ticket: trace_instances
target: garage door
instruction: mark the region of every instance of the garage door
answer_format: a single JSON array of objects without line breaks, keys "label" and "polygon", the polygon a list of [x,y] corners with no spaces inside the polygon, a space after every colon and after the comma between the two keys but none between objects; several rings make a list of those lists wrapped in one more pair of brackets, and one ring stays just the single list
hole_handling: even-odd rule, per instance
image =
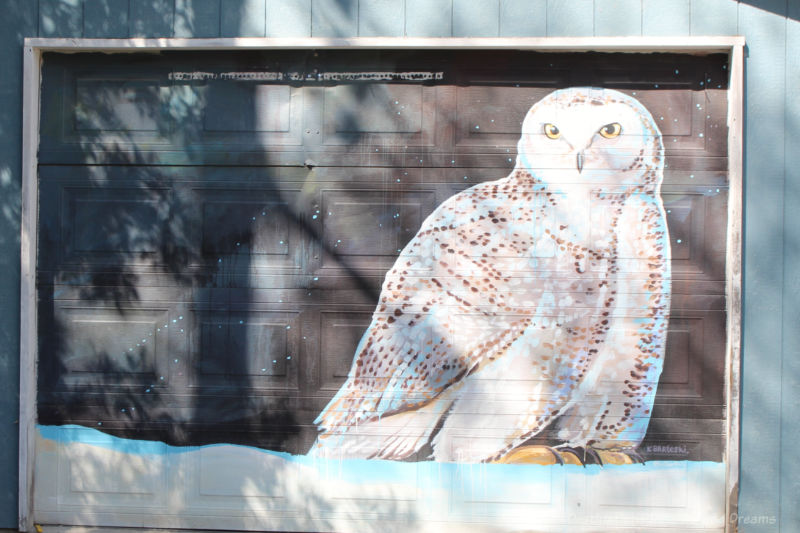
[{"label": "garage door", "polygon": [[38,524],[306,531],[587,529],[723,530],[725,521],[726,421],[726,245],[729,179],[727,149],[728,72],[726,55],[551,53],[508,51],[308,51],[166,52],[159,54],[45,54],[42,73],[37,280],[38,382],[34,514]]}]

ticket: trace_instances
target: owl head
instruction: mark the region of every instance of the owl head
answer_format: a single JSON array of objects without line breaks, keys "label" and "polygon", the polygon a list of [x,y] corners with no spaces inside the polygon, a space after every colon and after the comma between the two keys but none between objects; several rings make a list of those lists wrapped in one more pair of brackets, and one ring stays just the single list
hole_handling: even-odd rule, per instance
[{"label": "owl head", "polygon": [[635,98],[611,89],[577,87],[554,91],[532,106],[524,119],[518,147],[517,168],[525,170],[546,186],[577,184],[631,187],[642,187],[649,190],[658,190],[663,174],[664,151],[660,132],[651,114]]}]

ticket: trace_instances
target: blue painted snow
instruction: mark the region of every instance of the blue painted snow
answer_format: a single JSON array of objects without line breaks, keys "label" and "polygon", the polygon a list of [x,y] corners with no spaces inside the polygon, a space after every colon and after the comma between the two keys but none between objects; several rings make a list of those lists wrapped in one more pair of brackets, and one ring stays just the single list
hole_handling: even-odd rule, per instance
[{"label": "blue painted snow", "polygon": [[161,442],[119,438],[95,429],[76,425],[54,426],[39,425],[38,430],[42,438],[63,444],[80,443],[134,456],[171,456],[196,452],[203,449],[216,448],[229,448],[232,458],[237,456],[237,450],[254,450],[267,456],[278,457],[287,462],[334,474],[340,481],[356,484],[376,484],[389,483],[434,488],[442,488],[457,479],[472,485],[476,480],[489,485],[506,485],[510,491],[534,484],[552,482],[553,476],[600,475],[611,477],[623,476],[627,473],[661,473],[680,471],[691,477],[692,472],[708,473],[720,469],[724,472],[724,463],[705,461],[658,461],[632,465],[563,465],[551,466],[516,464],[487,464],[441,463],[430,461],[416,462],[352,459],[325,459],[232,444],[213,444],[201,446],[172,446]]}]

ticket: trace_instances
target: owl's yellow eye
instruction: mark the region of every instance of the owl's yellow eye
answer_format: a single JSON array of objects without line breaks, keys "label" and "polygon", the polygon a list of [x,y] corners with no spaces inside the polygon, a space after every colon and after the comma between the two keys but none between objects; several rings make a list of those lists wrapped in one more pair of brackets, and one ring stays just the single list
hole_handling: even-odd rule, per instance
[{"label": "owl's yellow eye", "polygon": [[622,129],[620,123],[611,123],[602,127],[599,131],[600,135],[606,138],[612,138],[616,137],[620,135]]},{"label": "owl's yellow eye", "polygon": [[545,123],[543,129],[545,134],[548,138],[553,139],[558,139],[561,134],[559,129],[555,125],[550,123]]}]

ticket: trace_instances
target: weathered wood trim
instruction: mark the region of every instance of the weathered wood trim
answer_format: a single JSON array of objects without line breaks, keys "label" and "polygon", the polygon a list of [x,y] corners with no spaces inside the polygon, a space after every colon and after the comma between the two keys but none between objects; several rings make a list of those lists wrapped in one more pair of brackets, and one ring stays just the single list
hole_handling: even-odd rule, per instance
[{"label": "weathered wood trim", "polygon": [[36,411],[37,309],[35,284],[38,198],[37,157],[39,141],[39,107],[41,50],[27,42],[23,48],[22,171],[21,237],[20,340],[19,451],[19,496],[18,501],[19,515],[18,527],[20,531],[29,531],[32,526],[34,439]]},{"label": "weathered wood trim", "polygon": [[744,41],[733,47],[730,52],[729,68],[728,129],[729,191],[726,273],[727,284],[726,293],[727,308],[726,387],[727,408],[726,413],[727,444],[724,457],[726,465],[726,531],[733,532],[737,530],[737,521],[730,519],[738,513],[740,414],[742,288],[743,198],[743,135],[744,101]]},{"label": "weathered wood trim", "polygon": [[256,49],[312,49],[319,48],[334,49],[341,48],[386,49],[506,49],[575,52],[595,51],[608,52],[673,52],[696,53],[729,52],[733,47],[744,45],[743,37],[737,36],[700,37],[694,36],[675,37],[564,37],[542,38],[375,38],[369,37],[347,38],[219,38],[197,39],[176,38],[154,39],[137,38],[125,39],[43,38],[33,38],[26,40],[30,45],[43,51],[83,51],[128,52],[159,51],[170,49],[195,50]]}]

